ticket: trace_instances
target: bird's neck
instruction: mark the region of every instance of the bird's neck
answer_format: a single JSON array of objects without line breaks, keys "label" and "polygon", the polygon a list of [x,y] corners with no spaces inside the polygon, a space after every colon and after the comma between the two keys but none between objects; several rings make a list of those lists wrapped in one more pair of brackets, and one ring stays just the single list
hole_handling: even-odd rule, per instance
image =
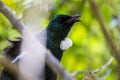
[{"label": "bird's neck", "polygon": [[60,32],[55,33],[57,32],[55,32],[47,31],[47,48],[51,50],[51,52],[55,55],[53,56],[58,57],[56,58],[60,60],[62,56],[63,52],[64,51],[60,49],[60,44],[62,40],[62,34],[61,36]]}]

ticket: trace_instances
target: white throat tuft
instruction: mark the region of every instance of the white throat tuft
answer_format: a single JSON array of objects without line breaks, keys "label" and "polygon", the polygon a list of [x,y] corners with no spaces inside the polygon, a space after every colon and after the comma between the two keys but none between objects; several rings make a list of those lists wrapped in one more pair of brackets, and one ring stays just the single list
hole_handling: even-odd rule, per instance
[{"label": "white throat tuft", "polygon": [[61,41],[60,45],[60,49],[63,50],[65,50],[72,46],[73,43],[72,42],[70,38],[65,38],[65,39]]}]

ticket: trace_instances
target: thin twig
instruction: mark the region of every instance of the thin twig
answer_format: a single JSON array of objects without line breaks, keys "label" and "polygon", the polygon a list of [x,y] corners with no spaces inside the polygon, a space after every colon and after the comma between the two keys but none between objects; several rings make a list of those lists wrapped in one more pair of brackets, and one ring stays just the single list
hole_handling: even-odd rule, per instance
[{"label": "thin twig", "polygon": [[[46,60],[47,65],[57,74],[64,80],[72,80],[71,76],[68,74],[66,70],[62,67],[57,59],[49,52],[47,52],[46,57],[47,57]],[[5,6],[0,0],[0,12],[2,12],[8,19],[14,27],[18,29],[21,34],[23,30],[24,29],[25,29],[24,25],[22,25],[19,21],[11,12],[7,6]]]},{"label": "thin twig", "polygon": [[99,72],[99,71],[104,69],[108,67],[111,63],[113,59],[113,57],[111,56],[107,63],[102,66],[101,67],[96,69],[90,72],[93,74]]},{"label": "thin twig", "polygon": [[79,74],[82,73],[84,73],[84,71],[80,71],[78,70],[73,72],[72,71],[71,76],[74,77]]},{"label": "thin twig", "polygon": [[107,63],[100,67],[92,71],[86,73],[88,74],[81,80],[89,80],[90,77],[92,79],[90,80],[94,80],[95,76],[94,78],[94,74],[95,74],[104,69],[108,67],[111,63],[113,59],[113,57],[111,56]]},{"label": "thin twig", "polygon": [[72,77],[74,77],[79,74],[81,73],[86,74],[87,74],[85,78],[94,74],[108,67],[111,63],[113,59],[112,55],[110,58],[106,63],[107,64],[102,65],[102,66],[92,71],[79,71],[79,70],[72,73],[71,74]]},{"label": "thin twig", "polygon": [[[118,51],[112,39],[109,35],[106,29],[106,27],[101,15],[98,9],[98,7],[95,2],[94,0],[88,0],[90,4],[92,10],[98,20],[102,31],[105,37],[105,38],[109,44],[112,51],[112,54],[116,59],[119,65],[120,61],[120,51]],[[113,53],[114,53],[114,54],[113,55]]]}]

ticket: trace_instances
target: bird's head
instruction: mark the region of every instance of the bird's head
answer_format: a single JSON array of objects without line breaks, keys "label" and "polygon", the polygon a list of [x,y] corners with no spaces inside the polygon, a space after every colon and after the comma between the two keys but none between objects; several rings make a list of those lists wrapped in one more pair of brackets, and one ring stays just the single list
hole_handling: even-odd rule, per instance
[{"label": "bird's head", "polygon": [[59,15],[55,16],[50,22],[49,26],[48,27],[50,31],[58,33],[62,35],[63,39],[66,37],[69,32],[71,28],[74,23],[79,21],[81,21],[77,19],[81,16],[79,15],[78,14],[73,16],[62,14]]}]

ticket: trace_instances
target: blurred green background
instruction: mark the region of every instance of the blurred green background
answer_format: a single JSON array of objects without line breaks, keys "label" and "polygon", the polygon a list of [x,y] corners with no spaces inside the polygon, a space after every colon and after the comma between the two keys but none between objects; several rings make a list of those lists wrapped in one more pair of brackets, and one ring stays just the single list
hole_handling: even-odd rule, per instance
[{"label": "blurred green background", "polygon": [[[80,17],[81,22],[74,24],[74,25],[71,31],[68,36],[68,37],[72,39],[73,43],[73,46],[64,52],[64,55],[62,59],[61,64],[71,73],[75,71],[90,71],[95,69],[98,68],[106,63],[109,59],[111,55],[111,51],[109,47],[109,45],[105,39],[103,33],[102,33],[98,22],[94,14],[91,10],[89,3],[87,0],[50,0],[52,2],[52,6],[51,4],[49,10],[49,17],[44,19],[42,23],[42,24],[44,27],[48,25],[49,22],[52,17],[58,14],[68,14],[72,15],[77,14],[81,14],[81,19]],[[118,16],[120,16],[119,9],[120,8],[119,4],[119,0],[95,0],[98,6],[105,23],[107,29],[110,35],[116,44],[115,45],[119,47],[119,37],[118,20]],[[7,41],[5,39],[7,38],[11,40],[15,40],[15,37],[20,36],[16,29],[13,28],[13,27],[5,17],[0,13],[0,56],[2,56],[2,51],[5,47],[9,45]],[[100,71],[100,72],[95,75],[96,79],[97,80],[119,80],[119,78],[118,78],[120,74],[118,71],[119,68],[118,67],[115,59],[113,59],[112,64],[111,62],[110,66],[105,69]],[[27,0],[2,0],[13,12],[18,18],[19,18],[26,9],[26,6],[29,5],[29,0],[28,1],[28,3]],[[76,76],[76,77],[78,80],[82,80],[83,77],[84,79],[85,74],[81,73]],[[110,74],[106,71],[111,70]],[[45,6],[46,4],[47,3],[42,4]],[[46,0],[46,1],[50,1],[48,0]]]}]

